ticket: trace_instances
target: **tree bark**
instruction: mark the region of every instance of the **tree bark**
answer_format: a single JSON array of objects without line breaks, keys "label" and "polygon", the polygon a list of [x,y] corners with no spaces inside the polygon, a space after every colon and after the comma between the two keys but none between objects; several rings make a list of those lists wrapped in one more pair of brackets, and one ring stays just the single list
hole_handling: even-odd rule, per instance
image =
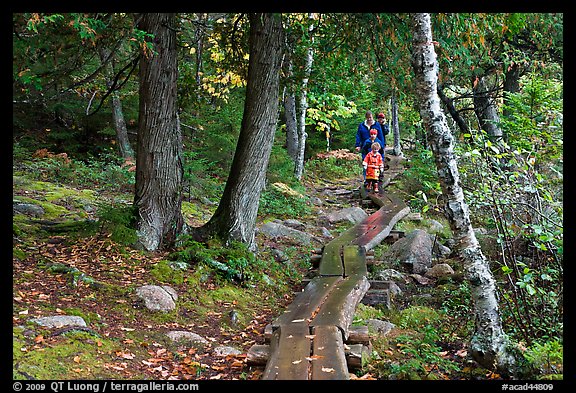
[{"label": "tree bark", "polygon": [[[505,92],[512,93],[516,93],[520,91],[520,78],[522,74],[523,70],[518,63],[514,63],[506,70],[503,91],[504,89],[504,103],[507,104],[508,102],[508,98]],[[509,111],[505,107],[503,114],[504,118],[505,117],[510,115]]]},{"label": "tree bark", "polygon": [[134,205],[137,210],[137,223],[138,243],[147,250],[153,250],[172,245],[182,230],[184,220],[181,212],[183,168],[182,163],[182,148],[181,133],[177,117],[177,81],[178,71],[177,66],[176,35],[174,27],[175,13],[145,13],[142,17],[138,27],[154,36],[154,54],[144,53],[140,61],[139,118],[139,127],[137,145],[136,181]]},{"label": "tree bark", "polygon": [[284,104],[284,113],[286,129],[286,142],[287,152],[291,159],[296,163],[298,156],[298,136],[296,110],[296,101],[294,91],[294,85],[292,81],[293,75],[293,67],[291,55],[293,53],[287,43],[287,53],[285,54],[283,66],[285,71],[285,78],[287,82],[284,91],[283,106]]},{"label": "tree bark", "polygon": [[437,61],[433,45],[429,13],[420,13],[411,15],[413,38],[412,64],[415,74],[416,92],[422,118],[434,156],[442,191],[447,201],[445,211],[458,246],[459,253],[464,261],[468,280],[470,284],[475,316],[476,326],[470,345],[471,356],[483,367],[503,373],[511,373],[515,362],[508,349],[508,339],[502,329],[498,306],[498,302],[494,278],[473,231],[462,189],[459,183],[459,174],[453,150],[453,139],[440,106],[440,102],[437,92]]},{"label": "tree bark", "polygon": [[249,40],[250,50],[246,98],[240,134],[231,169],[222,198],[218,207],[211,219],[198,232],[203,237],[209,234],[215,234],[226,242],[234,240],[245,243],[251,250],[255,250],[254,237],[256,220],[261,192],[265,184],[267,167],[273,143],[278,115],[279,85],[279,76],[282,54],[282,27],[280,14],[250,14],[250,36]]},{"label": "tree bark", "polygon": [[[129,140],[125,119],[123,113],[121,101],[117,92],[113,91],[110,95],[112,99],[112,116],[116,133],[117,146],[121,156],[125,161],[134,159],[134,150],[133,150]],[[105,72],[107,89],[111,88],[114,76],[114,62],[111,58],[106,65]],[[101,48],[99,52],[102,63],[105,62],[111,54],[110,50],[106,48]]]},{"label": "tree bark", "polygon": [[478,119],[481,129],[485,130],[492,141],[497,142],[501,140],[502,136],[502,131],[499,125],[500,119],[497,106],[495,102],[494,93],[491,92],[487,85],[487,76],[482,76],[477,79],[476,85],[473,88],[473,92],[474,110]]},{"label": "tree bark", "polygon": [[398,104],[397,99],[396,90],[393,90],[392,94],[391,103],[391,107],[392,113],[391,117],[392,127],[392,132],[394,140],[393,149],[393,154],[396,156],[402,156],[402,153],[400,141],[400,136],[398,116]]},{"label": "tree bark", "polygon": [[447,109],[451,116],[458,126],[462,134],[469,134],[470,131],[466,123],[460,114],[456,109],[454,105],[454,100],[447,97],[444,92],[444,88],[442,85],[438,85],[437,91],[440,99]]},{"label": "tree bark", "polygon": [[[307,134],[305,131],[305,125],[306,114],[308,106],[307,101],[307,86],[312,67],[313,59],[313,49],[312,45],[313,41],[313,37],[311,36],[311,43],[307,49],[304,68],[304,76],[301,85],[298,108],[298,123],[297,127],[298,133],[298,153],[295,168],[295,175],[296,179],[300,180],[302,176],[304,168],[305,149],[306,145]],[[311,34],[315,26],[311,23],[308,29],[310,36]],[[309,18],[312,22],[312,14],[309,14]]]}]

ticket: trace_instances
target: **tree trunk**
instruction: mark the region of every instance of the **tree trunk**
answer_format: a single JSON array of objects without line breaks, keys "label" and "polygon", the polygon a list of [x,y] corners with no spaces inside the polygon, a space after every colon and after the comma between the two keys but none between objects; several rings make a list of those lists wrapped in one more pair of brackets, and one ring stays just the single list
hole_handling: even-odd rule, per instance
[{"label": "tree trunk", "polygon": [[[113,91],[110,96],[112,97],[112,116],[116,133],[117,144],[121,157],[126,161],[134,159],[134,153],[129,140],[128,133],[123,113],[121,101],[117,92]],[[108,61],[105,67],[106,81],[107,88],[110,89],[112,85],[114,77],[114,58],[107,60],[111,54],[110,50],[106,48],[101,48],[99,52],[102,63]]]},{"label": "tree trunk", "polygon": [[286,129],[286,142],[287,152],[291,159],[296,163],[298,156],[298,137],[296,111],[296,102],[294,90],[292,57],[293,49],[290,44],[286,41],[286,51],[282,65],[284,69],[286,84],[284,91],[283,103],[284,107],[284,113]]},{"label": "tree trunk", "polygon": [[282,31],[281,16],[277,14],[250,14],[250,53],[246,97],[241,129],[231,169],[221,201],[213,216],[199,231],[201,236],[215,234],[227,242],[233,240],[245,243],[251,250],[255,250],[254,237],[256,220],[261,192],[264,187],[269,159],[272,148],[278,115],[279,85],[279,76],[282,54]]},{"label": "tree trunk", "polygon": [[488,369],[495,369],[502,373],[510,373],[515,362],[507,347],[508,339],[501,326],[495,282],[487,261],[483,255],[470,222],[469,213],[459,181],[459,174],[453,150],[453,139],[440,106],[440,102],[437,92],[437,62],[433,45],[429,13],[412,14],[413,47],[412,64],[415,74],[416,92],[422,118],[429,137],[443,193],[447,201],[445,211],[458,246],[459,252],[465,263],[467,275],[470,284],[476,322],[475,331],[470,344],[471,355],[479,364]]},{"label": "tree trunk", "polygon": [[[305,131],[305,125],[306,114],[308,106],[307,101],[307,86],[312,67],[313,59],[313,49],[312,45],[313,41],[313,36],[310,37],[311,43],[307,49],[304,70],[304,76],[302,82],[300,93],[298,109],[298,124],[297,128],[298,132],[298,153],[295,168],[295,175],[296,179],[300,180],[302,176],[304,168],[305,149],[306,145],[307,134]],[[315,26],[311,23],[308,29],[310,36]],[[309,14],[309,19],[312,20],[312,14]]]},{"label": "tree trunk", "polygon": [[182,154],[181,133],[177,117],[177,79],[178,73],[177,64],[176,35],[174,26],[175,14],[169,13],[145,13],[142,17],[138,28],[154,35],[154,53],[144,53],[140,61],[139,118],[136,171],[136,181],[134,205],[137,210],[138,243],[147,250],[153,250],[172,245],[182,230],[184,221],[181,212],[183,167],[181,158]]},{"label": "tree trunk", "polygon": [[500,120],[498,113],[498,109],[493,94],[487,86],[486,76],[482,76],[477,79],[476,84],[473,89],[474,110],[479,121],[481,129],[485,130],[492,141],[497,142],[501,140],[502,136],[502,131],[499,126]]},{"label": "tree trunk", "polygon": [[454,105],[453,99],[448,98],[444,92],[444,88],[442,85],[438,85],[437,91],[440,99],[447,109],[451,116],[458,126],[462,134],[469,134],[470,131],[466,123],[460,114],[456,109]]},{"label": "tree trunk", "polygon": [[[520,77],[522,74],[522,69],[518,63],[514,63],[506,70],[505,74],[504,87],[504,103],[507,104],[508,102],[508,98],[505,92],[512,93],[516,93],[520,91]],[[505,117],[510,115],[509,110],[505,108],[503,112],[503,116]]]},{"label": "tree trunk", "polygon": [[400,140],[398,114],[398,105],[396,93],[396,90],[393,90],[392,94],[391,103],[391,107],[392,113],[391,117],[392,125],[392,132],[394,140],[393,149],[393,154],[396,156],[402,156],[402,152],[401,147]]}]

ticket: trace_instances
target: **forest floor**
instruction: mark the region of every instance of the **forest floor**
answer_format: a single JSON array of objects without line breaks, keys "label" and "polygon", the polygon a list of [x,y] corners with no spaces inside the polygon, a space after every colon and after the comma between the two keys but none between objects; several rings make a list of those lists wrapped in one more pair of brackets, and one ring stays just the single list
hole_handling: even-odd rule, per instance
[{"label": "forest floor", "polygon": [[[213,277],[199,279],[199,271],[167,272],[158,268],[170,257],[168,252],[141,252],[114,242],[104,230],[83,237],[81,228],[54,230],[54,223],[78,222],[79,217],[85,217],[87,199],[95,197],[94,193],[60,184],[32,181],[20,172],[14,175],[13,200],[22,202],[37,203],[52,215],[46,220],[18,214],[14,215],[13,261],[13,379],[68,380],[72,379],[171,380],[259,380],[264,367],[252,367],[246,364],[246,353],[253,344],[263,344],[265,327],[274,320],[291,301],[294,293],[303,287],[297,279],[273,291],[268,288],[225,286]],[[183,300],[176,311],[164,314],[152,313],[139,306],[133,294],[133,289],[156,280],[170,284]],[[88,327],[80,330],[48,329],[32,323],[31,319],[52,315],[77,315],[85,319]],[[191,331],[205,338],[208,343],[197,345],[170,341],[166,335],[167,331]],[[361,182],[358,176],[347,179],[338,179],[338,189],[350,191],[344,194],[343,203],[359,203],[352,199]],[[308,196],[323,196],[327,183],[317,184],[310,182],[306,184]],[[295,244],[274,244],[274,240],[258,238],[259,247],[298,248]],[[226,355],[214,350],[219,346],[235,347],[239,353]],[[465,366],[463,357],[455,355],[462,348],[453,348],[451,356]],[[298,255],[310,255],[311,245],[300,247]],[[202,219],[187,217],[191,226],[202,225]],[[77,274],[57,270],[58,265],[73,268]],[[316,223],[317,215],[298,218]],[[359,379],[374,379],[369,373],[359,374]],[[238,312],[239,321],[230,320],[231,312]],[[118,195],[106,195],[107,199],[123,197]],[[308,272],[300,269],[301,278]],[[206,208],[198,204],[196,210]]]}]

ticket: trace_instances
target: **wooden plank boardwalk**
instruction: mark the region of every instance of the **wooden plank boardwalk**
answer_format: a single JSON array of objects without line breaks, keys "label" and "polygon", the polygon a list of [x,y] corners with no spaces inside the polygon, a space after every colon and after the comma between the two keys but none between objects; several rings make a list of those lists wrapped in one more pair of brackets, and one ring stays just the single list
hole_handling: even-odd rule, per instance
[{"label": "wooden plank boardwalk", "polygon": [[[268,380],[350,380],[348,367],[352,344],[347,346],[352,332],[351,325],[356,307],[370,287],[367,276],[366,252],[376,246],[388,236],[396,223],[409,213],[409,209],[399,198],[384,192],[367,194],[363,187],[361,191],[363,198],[370,198],[380,209],[324,246],[318,270],[318,275],[309,282],[282,314],[271,323],[272,332],[269,346],[255,345],[252,358],[266,359],[266,364],[262,379]],[[392,156],[389,169],[385,173],[381,190],[401,171],[400,162],[397,157]]]}]

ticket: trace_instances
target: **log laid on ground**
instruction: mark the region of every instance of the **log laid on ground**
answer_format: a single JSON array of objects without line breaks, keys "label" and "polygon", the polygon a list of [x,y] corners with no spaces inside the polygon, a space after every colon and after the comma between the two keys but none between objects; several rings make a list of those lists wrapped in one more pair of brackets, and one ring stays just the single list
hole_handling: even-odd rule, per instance
[{"label": "log laid on ground", "polygon": [[373,306],[378,305],[384,305],[387,309],[391,309],[390,297],[388,289],[371,289],[365,294],[361,301],[362,304]]},{"label": "log laid on ground", "polygon": [[349,336],[349,328],[352,322],[356,307],[369,288],[369,284],[367,278],[363,275],[351,275],[341,280],[332,290],[329,296],[321,306],[317,314],[310,323],[312,327],[324,325],[335,326],[341,329],[345,341]]},{"label": "log laid on ground", "polygon": [[274,329],[284,325],[289,325],[295,321],[300,320],[305,321],[313,316],[337,283],[344,279],[339,276],[337,277],[316,277],[307,284],[303,291],[298,294],[290,305],[286,308],[285,312],[274,320],[272,324]]},{"label": "log laid on ground", "polygon": [[274,330],[270,346],[270,357],[267,363],[263,374],[262,379],[267,380],[309,380],[309,375],[311,339],[310,331],[307,323],[303,321],[284,325]]},{"label": "log laid on ground", "polygon": [[369,351],[368,347],[367,347],[362,344],[355,344],[353,345],[349,345],[345,346],[345,355],[347,364],[350,369],[361,369],[367,361],[369,356]]},{"label": "log laid on ground", "polygon": [[345,344],[363,344],[368,346],[370,341],[368,326],[364,325],[359,326],[351,326],[348,330],[349,335],[347,340],[345,340]]},{"label": "log laid on ground", "polygon": [[315,326],[312,331],[314,336],[313,343],[313,349],[311,359],[311,379],[316,380],[349,380],[349,374],[347,362],[345,354],[342,333],[338,327],[334,326]]}]

